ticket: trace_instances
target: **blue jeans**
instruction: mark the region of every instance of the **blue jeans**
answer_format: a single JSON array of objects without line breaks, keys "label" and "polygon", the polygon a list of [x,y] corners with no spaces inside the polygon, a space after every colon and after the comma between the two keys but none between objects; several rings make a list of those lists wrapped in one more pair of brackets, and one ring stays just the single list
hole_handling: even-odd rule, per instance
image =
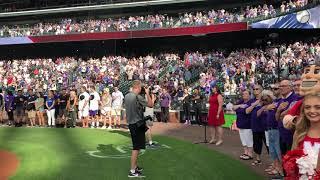
[{"label": "blue jeans", "polygon": [[279,130],[277,129],[270,129],[272,130],[268,130],[269,138],[269,151],[272,161],[277,160],[281,161],[281,157],[280,142],[280,137]]}]

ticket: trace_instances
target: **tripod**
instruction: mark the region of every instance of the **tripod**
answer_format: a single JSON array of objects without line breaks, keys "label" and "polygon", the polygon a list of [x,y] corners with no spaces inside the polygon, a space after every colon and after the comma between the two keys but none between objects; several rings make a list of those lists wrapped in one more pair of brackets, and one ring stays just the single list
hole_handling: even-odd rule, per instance
[{"label": "tripod", "polygon": [[[208,143],[207,138],[207,116],[204,117],[206,117],[204,121],[202,120],[201,119],[201,124],[204,125],[204,140],[199,142],[194,142],[194,144],[207,144]],[[206,113],[202,113],[206,115],[208,114]]]}]

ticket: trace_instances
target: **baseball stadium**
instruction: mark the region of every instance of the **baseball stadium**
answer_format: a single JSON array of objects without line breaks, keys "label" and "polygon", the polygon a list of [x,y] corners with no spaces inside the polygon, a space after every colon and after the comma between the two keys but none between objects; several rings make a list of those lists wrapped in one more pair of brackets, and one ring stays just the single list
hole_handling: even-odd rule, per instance
[{"label": "baseball stadium", "polygon": [[279,179],[298,180],[307,179],[320,180],[320,0],[242,0],[65,0],[1,0],[0,5],[0,180],[103,180],[147,179],[154,180],[250,180]]}]

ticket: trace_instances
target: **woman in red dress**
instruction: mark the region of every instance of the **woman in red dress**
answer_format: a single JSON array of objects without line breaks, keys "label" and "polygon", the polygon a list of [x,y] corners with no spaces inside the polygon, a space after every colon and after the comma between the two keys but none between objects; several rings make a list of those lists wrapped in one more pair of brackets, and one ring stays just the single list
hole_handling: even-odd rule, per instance
[{"label": "woman in red dress", "polygon": [[211,138],[210,142],[209,143],[213,144],[214,142],[217,146],[222,144],[223,142],[222,138],[223,134],[222,124],[223,126],[225,123],[223,108],[223,99],[219,89],[215,86],[210,90],[212,90],[212,94],[209,99],[209,103],[208,122],[208,126],[210,126]]}]

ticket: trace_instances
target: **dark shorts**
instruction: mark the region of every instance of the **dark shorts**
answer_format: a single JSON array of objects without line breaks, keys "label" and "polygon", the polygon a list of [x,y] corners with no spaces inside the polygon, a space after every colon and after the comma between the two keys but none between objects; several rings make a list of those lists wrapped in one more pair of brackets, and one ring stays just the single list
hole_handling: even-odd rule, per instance
[{"label": "dark shorts", "polygon": [[90,116],[95,116],[99,113],[98,112],[97,110],[94,111],[90,110],[89,113]]},{"label": "dark shorts", "polygon": [[23,107],[19,108],[21,107],[16,107],[15,112],[17,117],[18,116],[24,116],[24,111]]},{"label": "dark shorts", "polygon": [[129,128],[132,140],[133,151],[134,150],[136,150],[145,149],[146,140],[145,135],[145,130],[144,128],[140,128],[135,124],[129,124]]},{"label": "dark shorts", "polygon": [[63,117],[61,116],[67,117],[68,116],[68,112],[67,112],[66,108],[61,109],[57,110],[60,111],[58,113],[59,117]]}]

